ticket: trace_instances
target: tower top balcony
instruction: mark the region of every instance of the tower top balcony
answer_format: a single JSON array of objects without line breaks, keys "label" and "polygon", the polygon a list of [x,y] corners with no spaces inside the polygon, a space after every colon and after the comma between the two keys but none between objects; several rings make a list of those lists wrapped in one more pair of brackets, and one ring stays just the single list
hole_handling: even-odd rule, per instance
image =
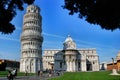
[{"label": "tower top balcony", "polygon": [[27,13],[39,13],[40,12],[40,8],[38,6],[31,4],[33,5],[29,5],[27,8]]}]

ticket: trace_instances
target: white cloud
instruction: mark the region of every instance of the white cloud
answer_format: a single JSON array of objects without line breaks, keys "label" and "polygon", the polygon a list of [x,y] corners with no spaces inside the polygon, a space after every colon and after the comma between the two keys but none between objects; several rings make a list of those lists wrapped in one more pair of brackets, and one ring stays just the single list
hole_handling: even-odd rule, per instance
[{"label": "white cloud", "polygon": [[61,38],[65,38],[65,37],[58,35],[51,34],[43,32],[43,35],[52,37]]},{"label": "white cloud", "polygon": [[[116,51],[117,50],[119,49],[116,49],[113,47],[109,45],[104,45],[96,43],[88,42],[89,41],[84,41],[77,39],[73,39],[77,44],[78,48],[80,47],[84,47],[88,48],[86,47],[91,48],[96,48],[97,49],[98,48],[102,50],[103,49],[111,49]],[[58,35],[51,34],[49,33],[43,32],[43,35],[51,37],[59,38],[63,39],[64,38],[65,40],[66,37]],[[45,41],[44,44],[58,44],[61,45],[58,43],[62,43],[64,42],[52,41]],[[57,40],[57,39],[56,38],[56,40]],[[54,45],[52,45],[52,46],[53,46]]]},{"label": "white cloud", "polygon": [[0,37],[0,39],[5,40],[14,41],[19,42],[21,40],[17,39],[8,37],[4,36],[5,37]]}]

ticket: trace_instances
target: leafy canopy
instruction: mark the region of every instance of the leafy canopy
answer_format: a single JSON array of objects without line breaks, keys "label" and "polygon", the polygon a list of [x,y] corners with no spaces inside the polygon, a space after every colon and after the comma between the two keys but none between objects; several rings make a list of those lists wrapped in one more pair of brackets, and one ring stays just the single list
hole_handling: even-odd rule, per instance
[{"label": "leafy canopy", "polygon": [[24,4],[28,4],[28,5],[33,3],[35,0],[0,0],[0,32],[5,33],[3,34],[8,34],[13,32],[15,30],[15,26],[11,23],[12,19],[14,18],[17,13],[16,14],[16,10],[22,10],[20,11],[24,10],[23,5]]},{"label": "leafy canopy", "polygon": [[112,31],[116,29],[120,29],[120,1],[118,0],[64,0],[65,2],[64,6],[62,7],[64,8],[68,10],[69,10],[69,14],[72,15],[74,15],[74,13],[78,13],[80,19],[81,18],[85,18],[86,21],[92,24],[96,24],[101,26],[104,29],[108,30],[112,30]]}]

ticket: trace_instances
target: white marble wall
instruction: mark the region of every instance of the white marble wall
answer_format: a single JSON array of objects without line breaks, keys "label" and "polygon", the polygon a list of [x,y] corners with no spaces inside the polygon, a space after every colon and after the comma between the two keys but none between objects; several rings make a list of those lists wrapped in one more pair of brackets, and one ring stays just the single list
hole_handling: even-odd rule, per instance
[{"label": "white marble wall", "polygon": [[[48,57],[48,59],[46,58],[47,61],[49,62],[53,61],[54,62],[54,68],[55,70],[65,70],[71,72],[71,71],[74,72],[75,71],[81,70],[81,71],[87,71],[87,67],[86,64],[87,64],[87,62],[86,59],[89,60],[91,63],[92,64],[92,71],[99,71],[99,58],[98,55],[96,53],[95,49],[93,49],[93,52],[92,49],[89,49],[90,50],[89,53],[87,53],[88,52],[88,49],[87,50],[84,49],[78,52],[80,52],[80,55],[78,55],[78,58],[76,58],[76,56],[71,56],[71,59],[69,59],[69,56],[65,56],[65,65],[64,65],[64,62],[62,63],[62,68],[60,68],[60,61],[63,61],[64,60],[64,58],[63,58],[63,54],[65,54],[65,53],[58,53],[59,52],[59,50],[48,50],[44,52],[45,54],[44,54],[44,59],[46,55],[46,57],[51,55],[54,55],[55,53],[57,51],[58,54],[57,55],[56,58],[55,58],[55,55],[52,60]],[[78,61],[80,61],[80,69],[78,69],[78,62],[75,62],[74,59],[78,59]],[[76,54],[76,53],[73,53],[73,51],[71,52],[67,50],[67,52],[66,53],[67,55],[70,55],[70,54]],[[44,67],[46,69],[47,68],[49,69],[50,66],[49,67],[48,66],[46,66],[46,64],[43,63],[44,64]],[[54,62],[54,58],[57,59],[57,60],[55,60],[56,62]],[[83,54],[82,52],[84,52]],[[57,60],[59,60],[58,62]],[[88,57],[88,56],[90,56]],[[45,59],[44,60],[45,61]],[[84,51],[83,50],[84,50]],[[53,53],[52,53],[53,52]]]},{"label": "white marble wall", "polygon": [[[43,70],[46,70],[46,69],[51,69],[51,64],[48,63],[56,63],[54,62],[54,55],[60,51],[62,50],[56,49],[56,50],[54,49],[54,50],[44,50],[44,54],[43,54]],[[56,64],[57,64],[57,63]],[[55,65],[55,64],[54,64]]]},{"label": "white marble wall", "polygon": [[[63,47],[63,52],[61,52],[62,50],[45,50],[44,53],[43,59],[44,61],[48,61],[48,62],[53,61],[54,63],[54,69],[57,70],[65,70],[69,72],[72,72],[80,70],[81,71],[87,71],[87,66],[88,68],[87,64],[90,64],[90,70],[93,71],[99,71],[99,58],[96,52],[96,49],[93,48],[89,49],[91,48],[85,49],[76,49],[76,44],[72,39],[70,36],[68,36],[63,44],[64,45]],[[47,62],[43,63],[45,65],[43,66],[45,69],[48,68],[50,67],[46,66],[48,64],[45,64]],[[49,56],[53,56],[55,57],[51,60]],[[60,65],[62,61],[62,68],[60,68]],[[45,57],[48,57],[48,59],[45,59]]]},{"label": "white marble wall", "polygon": [[39,13],[40,10],[39,7],[38,7],[34,5],[29,5],[27,8],[26,14],[24,16],[23,27],[21,37],[21,52],[20,67],[20,72],[24,72],[26,71],[30,73],[36,73],[37,71],[42,69],[42,46],[43,38],[41,34],[42,30],[41,28],[43,27],[41,27],[42,21],[41,23],[42,19],[42,18],[40,14]]},{"label": "white marble wall", "polygon": [[82,54],[84,55],[81,55],[81,71],[86,71],[86,67],[87,69],[86,64],[86,55]]}]

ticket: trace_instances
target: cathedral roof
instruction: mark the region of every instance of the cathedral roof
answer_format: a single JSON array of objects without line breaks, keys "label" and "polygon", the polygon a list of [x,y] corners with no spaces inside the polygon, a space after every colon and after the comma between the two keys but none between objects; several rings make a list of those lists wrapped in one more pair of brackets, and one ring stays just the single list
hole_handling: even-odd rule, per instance
[{"label": "cathedral roof", "polygon": [[72,41],[73,43],[73,40],[69,34],[68,36],[65,40],[65,42],[67,42]]}]

